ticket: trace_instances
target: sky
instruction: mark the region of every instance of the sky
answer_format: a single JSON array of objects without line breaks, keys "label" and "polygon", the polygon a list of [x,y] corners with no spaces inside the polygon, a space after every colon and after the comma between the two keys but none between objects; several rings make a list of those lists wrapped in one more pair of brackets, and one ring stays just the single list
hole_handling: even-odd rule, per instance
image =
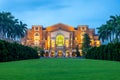
[{"label": "sky", "polygon": [[63,23],[72,26],[76,27],[79,25],[89,25],[90,28],[95,28],[99,27],[107,21],[111,15],[120,15],[120,0],[0,0],[0,12],[3,11],[11,12],[15,17],[16,18],[20,20],[24,23],[26,23],[28,28],[31,28],[32,25],[43,25],[43,27],[45,27],[53,25],[59,23]]}]

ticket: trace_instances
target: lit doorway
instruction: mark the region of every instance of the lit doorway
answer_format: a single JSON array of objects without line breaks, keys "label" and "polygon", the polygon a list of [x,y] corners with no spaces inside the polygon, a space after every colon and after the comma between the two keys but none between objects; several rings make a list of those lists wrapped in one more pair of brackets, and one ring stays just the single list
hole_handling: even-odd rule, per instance
[{"label": "lit doorway", "polygon": [[45,57],[49,57],[49,53],[47,51],[44,55]]},{"label": "lit doorway", "polygon": [[50,55],[51,57],[55,57],[55,52],[53,50]]},{"label": "lit doorway", "polygon": [[77,57],[76,52],[72,52],[72,57],[76,57],[76,55]]},{"label": "lit doorway", "polygon": [[62,50],[59,50],[58,53],[58,57],[62,57],[63,55],[63,54]]},{"label": "lit doorway", "polygon": [[66,57],[70,57],[70,55],[69,51],[66,51]]}]

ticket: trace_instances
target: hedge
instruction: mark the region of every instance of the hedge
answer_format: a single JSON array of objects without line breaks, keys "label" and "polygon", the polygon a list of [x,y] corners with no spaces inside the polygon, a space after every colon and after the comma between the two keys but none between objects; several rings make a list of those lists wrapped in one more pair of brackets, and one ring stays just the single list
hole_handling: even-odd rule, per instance
[{"label": "hedge", "polygon": [[120,43],[113,43],[115,44],[110,43],[106,45],[102,45],[99,47],[93,47],[88,50],[86,56],[85,57],[89,59],[94,59],[107,60],[120,61]]},{"label": "hedge", "polygon": [[6,41],[0,40],[0,62],[13,61],[19,60],[32,59],[39,58],[38,55],[37,51],[34,49],[30,47],[21,45],[22,44],[14,43],[10,43]]}]

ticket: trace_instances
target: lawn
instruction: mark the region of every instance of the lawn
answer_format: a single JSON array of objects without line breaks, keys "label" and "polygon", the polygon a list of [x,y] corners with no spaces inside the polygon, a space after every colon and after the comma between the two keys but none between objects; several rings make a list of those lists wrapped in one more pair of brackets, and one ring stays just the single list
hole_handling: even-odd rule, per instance
[{"label": "lawn", "polygon": [[0,80],[120,80],[120,62],[109,61],[95,60],[80,59],[72,58],[41,58],[43,59],[38,59],[28,60],[18,61],[8,62],[0,63]]}]

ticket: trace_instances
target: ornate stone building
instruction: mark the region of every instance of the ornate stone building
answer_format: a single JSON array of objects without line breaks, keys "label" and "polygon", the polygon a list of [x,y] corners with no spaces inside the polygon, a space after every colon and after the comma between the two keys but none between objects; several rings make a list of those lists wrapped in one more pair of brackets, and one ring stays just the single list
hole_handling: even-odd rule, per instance
[{"label": "ornate stone building", "polygon": [[33,28],[27,31],[27,35],[22,39],[22,43],[23,45],[32,46],[36,46],[40,47],[44,49],[46,54],[44,55],[47,56],[53,57],[56,56],[60,56],[58,57],[64,56],[68,57],[73,56],[75,56],[76,47],[78,44],[80,51],[81,51],[83,40],[83,36],[86,32],[88,34],[91,40],[91,41],[90,45],[93,46],[100,46],[100,40],[98,40],[98,36],[95,34],[95,30],[93,29],[89,29],[87,25],[78,25],[77,29],[72,26],[67,25],[65,24],[59,23],[51,26],[49,26],[45,28],[42,26],[35,25],[31,27]]}]

